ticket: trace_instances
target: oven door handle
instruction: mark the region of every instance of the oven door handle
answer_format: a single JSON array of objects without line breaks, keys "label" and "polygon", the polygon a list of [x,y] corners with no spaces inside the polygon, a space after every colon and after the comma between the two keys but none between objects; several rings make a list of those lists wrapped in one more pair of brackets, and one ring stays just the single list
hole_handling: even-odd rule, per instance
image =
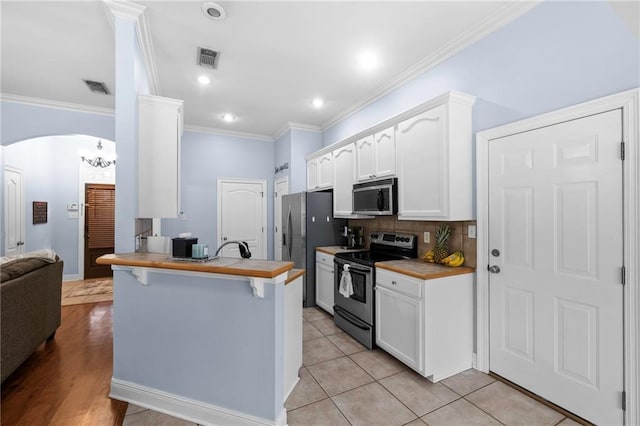
[{"label": "oven door handle", "polygon": [[350,270],[353,270],[358,272],[369,273],[371,272],[371,268],[361,267],[353,265],[355,264],[348,263],[344,263],[340,269],[343,270],[344,270],[344,266],[348,266],[349,271]]},{"label": "oven door handle", "polygon": [[338,314],[341,317],[353,325],[363,330],[370,330],[371,327],[364,323],[360,320],[356,318],[352,315],[347,312],[342,310],[340,307],[334,306],[334,313]]}]

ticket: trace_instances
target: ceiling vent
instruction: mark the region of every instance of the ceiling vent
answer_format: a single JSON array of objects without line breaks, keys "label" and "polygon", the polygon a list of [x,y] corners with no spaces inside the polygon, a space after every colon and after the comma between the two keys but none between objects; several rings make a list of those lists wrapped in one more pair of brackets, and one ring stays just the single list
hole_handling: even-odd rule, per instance
[{"label": "ceiling vent", "polygon": [[209,68],[216,69],[218,64],[218,60],[220,53],[206,48],[198,47],[197,52],[198,50],[198,65]]},{"label": "ceiling vent", "polygon": [[109,95],[110,93],[105,84],[105,83],[101,82],[83,79],[83,81],[88,87],[91,92]]}]

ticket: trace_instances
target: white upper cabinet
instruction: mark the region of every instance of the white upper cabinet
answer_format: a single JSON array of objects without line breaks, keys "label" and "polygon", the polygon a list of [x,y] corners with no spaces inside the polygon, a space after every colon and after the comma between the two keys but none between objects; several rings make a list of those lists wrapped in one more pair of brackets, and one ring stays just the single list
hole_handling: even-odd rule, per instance
[{"label": "white upper cabinet", "polygon": [[334,171],[333,199],[334,217],[347,216],[352,215],[353,211],[353,201],[352,192],[354,180],[355,160],[355,144],[353,143],[333,151],[333,173]]},{"label": "white upper cabinet", "polygon": [[395,136],[394,128],[393,126],[359,140],[356,143],[357,152],[356,156],[357,160],[356,162],[357,166],[356,177],[358,182],[366,181],[395,175],[396,171],[396,159]]},{"label": "white upper cabinet", "polygon": [[138,217],[145,218],[177,218],[180,210],[180,151],[183,122],[183,101],[155,96],[139,95],[138,102]]},{"label": "white upper cabinet", "polygon": [[412,220],[473,220],[472,195],[472,149],[471,120],[472,106],[475,98],[461,93],[449,93],[442,104],[400,122],[397,127],[396,138],[396,149],[398,169],[398,181],[399,219]]},{"label": "white upper cabinet", "polygon": [[311,159],[307,161],[307,189],[310,191],[331,188],[333,183],[333,176],[332,153],[328,153],[321,156]]}]

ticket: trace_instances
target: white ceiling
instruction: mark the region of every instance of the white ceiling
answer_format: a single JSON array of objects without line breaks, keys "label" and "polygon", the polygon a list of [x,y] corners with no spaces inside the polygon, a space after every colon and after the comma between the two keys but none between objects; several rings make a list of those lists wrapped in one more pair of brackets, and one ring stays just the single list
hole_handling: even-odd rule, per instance
[{"label": "white ceiling", "polygon": [[[375,2],[301,1],[270,2],[219,1],[227,13],[226,20],[218,22],[206,18],[201,11],[201,1],[137,1],[144,6],[158,79],[159,95],[185,100],[185,126],[208,128],[272,137],[290,122],[322,128],[388,90],[404,78],[412,75],[529,9],[532,3],[469,1]],[[115,92],[114,63],[114,35],[107,9],[101,1],[3,1],[1,5],[1,91],[9,99],[23,97],[109,109],[114,109],[114,97],[91,93],[84,85],[82,78],[105,82],[111,93]],[[196,64],[196,46],[208,47],[221,52],[217,70],[203,69]],[[379,67],[366,73],[358,66],[358,54],[368,49],[378,55]],[[218,118],[226,111],[239,117],[234,123],[225,123]],[[326,103],[321,110],[310,106],[314,97],[322,97]],[[211,85],[202,86],[196,80],[203,73],[212,79]]]}]

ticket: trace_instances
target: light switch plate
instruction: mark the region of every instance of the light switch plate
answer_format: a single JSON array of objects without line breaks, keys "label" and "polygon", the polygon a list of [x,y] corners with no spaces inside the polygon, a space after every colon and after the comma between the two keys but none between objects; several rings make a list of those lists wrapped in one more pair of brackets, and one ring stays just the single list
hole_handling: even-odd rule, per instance
[{"label": "light switch plate", "polygon": [[424,243],[430,243],[430,232],[426,231],[423,234],[423,239]]},{"label": "light switch plate", "polygon": [[470,238],[475,239],[477,236],[477,230],[476,225],[469,225],[468,228],[468,238]]}]

